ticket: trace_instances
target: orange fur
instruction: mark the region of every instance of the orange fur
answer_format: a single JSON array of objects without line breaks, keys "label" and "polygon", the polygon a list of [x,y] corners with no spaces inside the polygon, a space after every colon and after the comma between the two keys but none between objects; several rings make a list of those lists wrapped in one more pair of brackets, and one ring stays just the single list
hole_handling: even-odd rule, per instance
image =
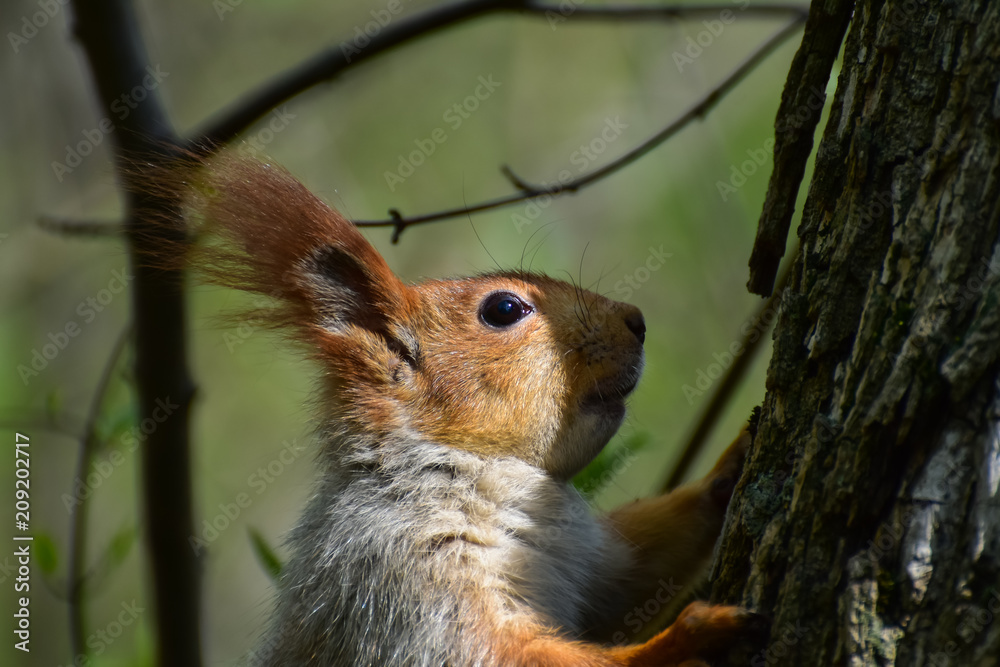
[{"label": "orange fur", "polygon": [[[601,525],[574,514],[581,500],[565,483],[597,454],[622,423],[626,398],[641,376],[645,328],[640,310],[543,275],[514,271],[408,285],[399,280],[355,227],[279,167],[233,152],[204,160],[194,159],[154,175],[150,188],[160,193],[183,190],[186,207],[201,220],[191,227],[200,242],[187,256],[209,281],[269,297],[274,305],[259,313],[300,341],[321,367],[325,476],[293,540],[296,549],[279,605],[274,647],[261,664],[325,664],[320,656],[344,655],[345,643],[369,641],[368,631],[328,627],[314,612],[340,605],[374,615],[367,596],[384,592],[342,586],[337,576],[348,561],[376,582],[406,575],[432,586],[446,609],[462,608],[471,618],[444,619],[433,631],[447,633],[458,622],[469,629],[458,654],[468,656],[486,646],[498,666],[578,667],[697,665],[756,628],[756,617],[739,608],[690,604],[674,624],[643,644],[618,648],[578,640],[565,625],[605,639],[621,624],[620,612],[646,599],[662,577],[688,582],[704,567],[716,539],[751,437],[743,432],[707,477],[659,498],[639,501],[610,514]],[[368,552],[357,528],[343,544],[328,540],[358,515],[355,506],[382,515],[386,534],[403,524],[419,536],[411,556],[407,539],[386,542]],[[515,326],[497,326],[485,320],[484,308],[497,293],[513,295],[527,311]],[[558,596],[579,594],[600,585],[603,602],[572,606]],[[575,578],[565,559],[607,574],[605,582]],[[423,608],[401,585],[396,593],[414,619]],[[355,495],[345,508],[334,496],[366,482],[377,485]],[[406,613],[393,609],[373,618],[391,628]],[[357,649],[357,654],[380,656],[387,639]],[[556,583],[537,579],[530,562],[555,574]],[[548,544],[546,526],[563,531],[563,545]],[[387,491],[381,485],[392,486],[390,509],[372,497]],[[406,503],[393,508],[397,496],[424,507],[409,514]],[[451,475],[457,491],[443,487],[438,475]],[[398,463],[419,455],[413,471]],[[551,511],[564,513],[550,527]],[[344,610],[334,615],[347,628]],[[368,564],[383,553],[385,563]]]},{"label": "orange fur", "polygon": [[712,606],[702,602],[693,602],[686,607],[672,625],[643,644],[623,647],[610,647],[567,640],[544,628],[523,629],[495,635],[493,642],[502,664],[539,667],[708,667],[703,658],[724,659],[733,643],[733,637],[745,636],[754,629],[761,630],[759,617],[739,607],[727,606]]}]

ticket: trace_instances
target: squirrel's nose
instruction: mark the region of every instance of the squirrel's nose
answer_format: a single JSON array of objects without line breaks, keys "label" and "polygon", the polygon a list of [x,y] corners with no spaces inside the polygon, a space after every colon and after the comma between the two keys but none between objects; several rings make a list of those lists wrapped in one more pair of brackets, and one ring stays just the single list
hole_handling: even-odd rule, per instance
[{"label": "squirrel's nose", "polygon": [[636,337],[640,344],[644,344],[646,328],[643,316],[640,311],[636,310],[625,315],[624,320],[627,327]]}]

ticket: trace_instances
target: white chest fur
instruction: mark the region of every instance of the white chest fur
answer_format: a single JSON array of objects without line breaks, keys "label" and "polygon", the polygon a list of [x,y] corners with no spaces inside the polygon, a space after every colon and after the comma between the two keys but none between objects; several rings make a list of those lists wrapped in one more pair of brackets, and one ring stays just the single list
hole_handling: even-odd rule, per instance
[{"label": "white chest fur", "polygon": [[568,485],[517,459],[484,460],[475,455],[432,444],[400,441],[344,457],[337,480],[320,485],[292,539],[293,556],[282,583],[276,625],[260,654],[260,664],[270,664],[268,655],[282,655],[282,664],[391,665],[491,664],[488,653],[475,639],[482,634],[468,624],[485,618],[499,624],[542,623],[572,636],[584,631],[595,605],[613,605],[613,583],[629,560],[627,549],[593,518],[584,500]]}]

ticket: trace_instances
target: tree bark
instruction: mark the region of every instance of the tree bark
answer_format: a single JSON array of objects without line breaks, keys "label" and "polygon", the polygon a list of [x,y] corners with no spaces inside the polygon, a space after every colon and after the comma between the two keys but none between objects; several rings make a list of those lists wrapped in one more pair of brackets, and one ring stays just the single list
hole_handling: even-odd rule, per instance
[{"label": "tree bark", "polygon": [[838,87],[820,145],[799,231],[801,251],[782,301],[759,433],[734,500],[713,573],[715,599],[743,604],[773,616],[770,643],[752,665],[998,665],[1000,650],[1000,389],[997,379],[1000,325],[1000,4],[989,0],[896,1],[858,1],[848,33]]}]

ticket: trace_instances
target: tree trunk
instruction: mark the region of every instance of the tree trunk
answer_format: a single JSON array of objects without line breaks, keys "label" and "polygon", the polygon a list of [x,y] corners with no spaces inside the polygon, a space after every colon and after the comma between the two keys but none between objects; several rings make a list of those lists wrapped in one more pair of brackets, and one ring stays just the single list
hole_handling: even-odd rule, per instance
[{"label": "tree trunk", "polygon": [[716,599],[741,603],[773,616],[771,643],[752,665],[930,665],[983,666],[1000,664],[1000,385],[997,380],[1000,324],[1000,5],[992,1],[858,1],[849,30],[838,87],[819,150],[799,232],[801,250],[783,296],[759,433],[733,503],[714,573]]}]

